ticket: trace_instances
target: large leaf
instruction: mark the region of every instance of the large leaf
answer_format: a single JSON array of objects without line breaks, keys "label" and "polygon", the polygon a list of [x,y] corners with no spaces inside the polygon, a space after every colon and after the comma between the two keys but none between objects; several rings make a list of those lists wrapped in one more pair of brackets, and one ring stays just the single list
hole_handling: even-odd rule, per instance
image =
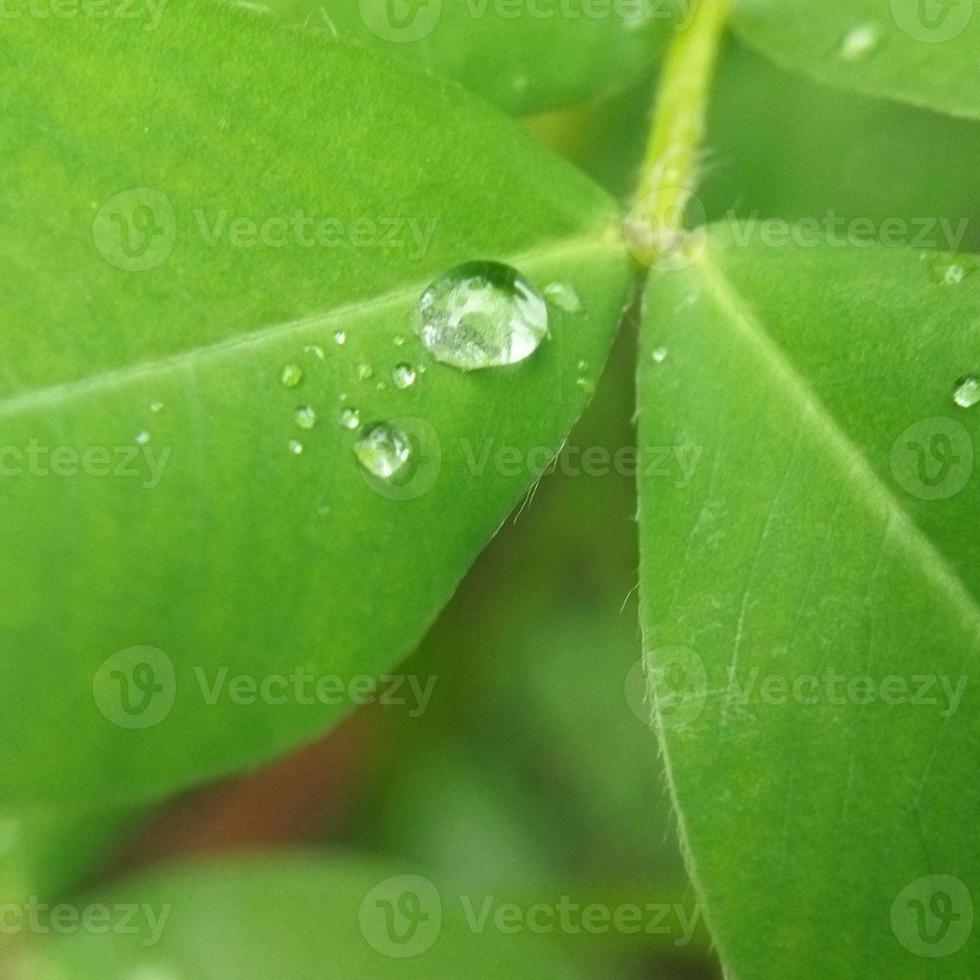
[{"label": "large leaf", "polygon": [[659,722],[688,854],[723,961],[736,977],[973,977],[977,954],[969,892],[980,888],[980,866],[973,825],[980,801],[976,772],[980,719],[971,673],[980,649],[980,570],[974,542],[980,492],[975,464],[980,414],[953,401],[960,382],[980,368],[980,276],[970,276],[971,261],[956,263],[911,250],[822,244],[770,246],[738,240],[742,230],[715,234],[688,267],[656,275],[650,284],[640,372],[641,447],[674,447],[699,464],[687,484],[645,476],[641,483],[643,617]]},{"label": "large leaf", "polygon": [[480,917],[482,896],[459,895],[422,875],[366,861],[300,856],[193,864],[113,886],[112,890],[72,903],[80,919],[107,905],[112,928],[103,931],[63,928],[69,935],[42,939],[26,974],[33,980],[128,980],[134,977],[180,977],[186,980],[267,980],[272,977],[306,980],[329,977],[405,980],[457,980],[477,968],[480,978],[530,980],[571,978],[574,973],[540,935],[515,935]]},{"label": "large leaf", "polygon": [[507,0],[270,0],[265,5],[292,23],[381,48],[389,54],[457,80],[469,88],[513,113],[527,113],[575,102],[607,90],[622,88],[648,71],[675,25],[683,21],[685,6],[678,0],[646,0],[640,3],[567,4],[556,0],[535,0],[526,4]]},{"label": "large leaf", "polygon": [[821,81],[966,117],[980,119],[980,89],[977,85],[977,65],[980,60],[980,15],[973,0],[821,0],[820,4],[803,0],[738,0],[736,19],[737,30],[745,39],[782,65],[806,71]]},{"label": "large leaf", "polygon": [[[0,790],[4,798],[133,798],[161,792],[268,757],[315,732],[365,696],[348,682],[386,670],[414,646],[471,561],[546,461],[538,451],[531,467],[474,466],[473,454],[489,437],[525,455],[536,446],[558,447],[603,363],[631,277],[611,202],[577,174],[457,87],[398,69],[368,51],[274,27],[254,15],[202,5],[171,7],[154,33],[120,21],[22,19],[5,28],[0,54],[14,68],[2,92],[2,199],[0,413],[6,447],[0,539],[2,740],[7,749]],[[583,312],[551,308],[549,340],[521,365],[465,373],[429,360],[412,330],[412,313],[424,288],[445,270],[474,259],[498,259],[518,266],[540,290],[554,279],[575,287]],[[355,434],[337,423],[342,408],[358,409],[362,424],[396,420],[414,444],[414,463],[395,485],[367,478],[354,455]],[[324,244],[309,245],[310,228],[289,227],[296,214],[335,221]],[[274,683],[267,698],[229,687],[240,675]],[[392,380],[400,361],[427,371],[403,391]],[[236,220],[266,224],[268,247]],[[295,413],[308,405],[319,421],[303,430]],[[389,219],[398,219],[403,244],[391,243]],[[413,242],[408,221],[432,236]]]}]

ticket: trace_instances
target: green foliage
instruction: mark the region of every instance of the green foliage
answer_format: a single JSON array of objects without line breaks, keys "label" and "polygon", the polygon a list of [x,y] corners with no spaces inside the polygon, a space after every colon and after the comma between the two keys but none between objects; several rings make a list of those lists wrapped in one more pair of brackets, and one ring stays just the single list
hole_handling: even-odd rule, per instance
[{"label": "green foliage", "polygon": [[942,281],[961,261],[903,248],[744,243],[744,225],[714,232],[685,269],[655,275],[650,283],[640,369],[641,446],[678,445],[700,462],[689,486],[641,481],[644,624],[671,784],[680,810],[684,841],[724,963],[738,976],[971,976],[971,952],[954,946],[936,973],[914,955],[915,925],[896,904],[905,887],[941,873],[974,883],[980,874],[968,824],[979,803],[969,749],[979,735],[969,666],[980,650],[979,577],[969,528],[980,507],[980,485],[972,478],[980,418],[953,402],[963,376],[975,370],[980,329],[980,278]]},{"label": "green foliage", "polygon": [[973,119],[980,119],[980,91],[976,83],[976,68],[980,55],[980,31],[977,27],[973,0],[822,0],[817,4],[806,0],[739,0],[735,26],[744,38],[778,63],[810,73],[820,81]]},{"label": "green foliage", "polygon": [[[456,980],[479,962],[480,977],[525,980],[570,980],[577,974],[562,958],[528,937],[516,939],[493,929],[473,930],[466,898],[441,889],[433,882],[374,860],[349,858],[328,860],[301,854],[275,858],[190,864],[146,878],[125,881],[87,899],[87,908],[106,906],[118,917],[121,909],[130,909],[132,932],[84,933],[49,942],[32,968],[36,980],[128,980],[134,976],[191,976],[205,980],[233,977],[243,980],[264,980],[276,976],[305,980],[323,976],[327,963],[333,975],[398,980]],[[413,932],[390,931],[386,912],[392,911],[405,881],[418,891],[420,917]]]},{"label": "green foliage", "polygon": [[644,14],[643,4],[629,3],[580,4],[547,0],[527,4],[508,0],[432,0],[419,4],[405,3],[400,17],[397,4],[389,0],[270,0],[268,7],[285,20],[312,30],[379,48],[389,55],[452,78],[515,115],[543,111],[624,87],[637,78],[646,76],[675,25],[683,19],[683,5],[677,0],[655,0]]},{"label": "green foliage", "polygon": [[[155,34],[79,20],[58,31],[27,21],[1,43],[31,70],[5,91],[4,125],[18,151],[3,159],[8,195],[2,360],[12,366],[0,393],[0,412],[10,446],[108,448],[114,467],[127,458],[136,478],[36,476],[8,482],[2,541],[5,646],[23,653],[2,662],[3,689],[18,692],[0,722],[11,752],[0,782],[6,799],[139,799],[266,758],[320,729],[341,713],[330,705],[206,703],[220,671],[264,677],[304,669],[317,676],[378,674],[412,649],[467,567],[537,473],[473,469],[472,454],[488,437],[521,450],[558,445],[585,401],[578,364],[600,368],[628,289],[629,269],[623,246],[607,233],[616,211],[598,191],[457,88],[390,68],[366,51],[279,30],[249,15],[202,6],[170,11]],[[468,375],[430,361],[412,332],[412,313],[423,290],[440,273],[475,256],[508,260],[541,288],[555,279],[575,285],[586,313],[551,312],[551,338],[530,364]],[[296,214],[336,219],[345,230],[397,216],[432,234],[424,248],[347,238],[339,248],[307,247],[279,226],[286,247],[234,247],[236,219],[288,221]],[[364,424],[402,418],[422,462],[409,486],[388,487],[366,480],[354,454],[355,435],[337,422],[344,408],[358,411]],[[174,225],[153,246],[172,249],[154,269],[137,270],[95,214],[139,218],[146,201]],[[147,714],[132,720],[120,709],[125,692],[114,686],[131,667],[108,659],[132,647],[151,647],[165,687]],[[398,390],[391,373],[401,361],[430,368],[409,390]],[[419,145],[452,115],[458,139],[428,145],[419,177]],[[72,731],[58,753],[37,753],[45,731]],[[127,80],[92,100],[91,81],[105,74]],[[300,429],[294,415],[307,404],[319,418],[313,430]],[[215,244],[207,237],[224,214],[230,230]],[[352,115],[346,92],[357,84],[363,108]],[[232,30],[238,41],[234,58],[221,53]],[[314,70],[328,53],[330,73]]]},{"label": "green foliage", "polygon": [[[509,977],[708,976],[706,922],[729,977],[973,977],[973,907],[980,871],[969,827],[980,803],[972,771],[978,724],[969,664],[980,650],[979,570],[971,548],[980,495],[975,469],[980,413],[980,231],[971,172],[980,149],[975,71],[980,51],[972,0],[721,1],[606,7],[478,2],[176,0],[123,15],[40,16],[35,4],[3,19],[0,295],[0,541],[1,739],[0,900],[171,909],[157,944],[118,930],[3,943],[1,973],[19,980],[306,977]],[[190,863],[78,890],[127,866],[126,834],[153,800],[257,766],[329,729],[405,657],[411,681],[435,680],[417,714],[361,716],[332,734],[352,801],[333,800],[345,845],[389,854],[386,860],[330,857],[335,828],[315,853]],[[549,300],[545,341],[519,363],[464,372],[438,360],[419,334],[418,306],[431,283],[474,262],[506,263]],[[524,911],[564,895],[603,904],[663,902],[691,917],[691,933],[532,936],[472,928],[460,899],[512,898]],[[481,343],[456,360],[511,354],[498,314],[464,322]],[[634,293],[641,294],[638,384],[629,329],[607,369],[607,354]],[[538,483],[570,451],[602,450],[603,478],[583,465]],[[645,161],[652,68],[663,59],[660,97]],[[385,930],[385,912],[415,922],[407,939]],[[493,537],[498,536],[438,623],[434,621]],[[363,440],[381,432],[391,441],[385,460]],[[563,108],[521,126],[504,117]],[[632,611],[638,584],[645,655]],[[496,534],[521,499],[516,525]]]}]

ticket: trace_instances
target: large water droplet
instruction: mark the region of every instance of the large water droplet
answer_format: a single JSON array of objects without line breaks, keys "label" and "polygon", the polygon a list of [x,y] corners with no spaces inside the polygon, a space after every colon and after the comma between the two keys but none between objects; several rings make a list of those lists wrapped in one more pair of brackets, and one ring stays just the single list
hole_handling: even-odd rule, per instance
[{"label": "large water droplet", "polygon": [[361,418],[358,409],[348,407],[343,409],[340,413],[338,418],[342,427],[352,431],[356,430],[360,426]]},{"label": "large water droplet", "polygon": [[312,407],[307,405],[297,409],[294,417],[296,423],[301,429],[308,430],[313,429],[316,424],[317,418],[316,412]]},{"label": "large water droplet", "polygon": [[403,363],[396,366],[393,370],[392,375],[393,381],[396,387],[401,390],[407,389],[413,385],[417,378],[417,373],[411,365]]},{"label": "large water droplet", "polygon": [[980,403],[980,379],[974,376],[972,376],[959,383],[954,393],[954,400],[957,405],[963,408],[971,408]]},{"label": "large water droplet", "polygon": [[867,57],[877,49],[881,40],[881,34],[879,28],[873,24],[864,24],[854,28],[843,38],[839,51],[840,59],[847,62],[858,62]]},{"label": "large water droplet", "polygon": [[571,284],[563,282],[554,282],[544,287],[544,297],[555,306],[565,312],[574,314],[582,312],[582,302],[577,292]]},{"label": "large water droplet", "polygon": [[411,458],[411,447],[408,437],[396,427],[383,422],[371,427],[356,443],[355,450],[358,460],[367,471],[377,477],[388,480],[398,474]]},{"label": "large water droplet", "polygon": [[542,343],[548,332],[548,313],[546,303],[529,282],[513,268],[496,262],[473,262],[450,270],[428,287],[423,294],[417,308],[418,331],[424,345],[437,360],[466,371],[518,363],[533,354]]},{"label": "large water droplet", "polygon": [[295,388],[301,383],[303,376],[303,372],[301,366],[294,364],[288,364],[283,369],[281,375],[281,383],[288,388]]}]

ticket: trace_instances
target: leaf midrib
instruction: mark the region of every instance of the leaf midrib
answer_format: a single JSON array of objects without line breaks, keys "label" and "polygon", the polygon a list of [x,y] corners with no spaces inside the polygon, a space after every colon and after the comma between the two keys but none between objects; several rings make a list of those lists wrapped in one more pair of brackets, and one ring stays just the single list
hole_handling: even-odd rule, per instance
[{"label": "leaf midrib", "polygon": [[[0,400],[0,418],[11,418],[29,411],[119,386],[135,380],[187,367],[213,358],[217,359],[241,349],[260,346],[269,341],[280,340],[294,333],[303,333],[315,325],[325,325],[357,315],[365,315],[389,305],[397,305],[418,296],[429,283],[431,275],[423,281],[411,283],[374,297],[357,299],[303,318],[267,326],[209,344],[177,351],[159,358],[105,371],[44,387],[35,388]],[[611,237],[608,223],[574,238],[550,242],[507,259],[518,268],[541,261],[592,252],[621,252],[625,247],[619,237]]]},{"label": "leaf midrib", "polygon": [[977,595],[968,587],[954,567],[911,516],[889,486],[884,483],[843,427],[806,379],[801,375],[784,350],[773,339],[747,300],[710,256],[710,249],[706,249],[693,266],[717,306],[740,334],[759,351],[773,378],[786,398],[797,403],[810,416],[803,421],[821,435],[846,472],[852,472],[869,508],[883,513],[899,542],[916,561],[916,567],[950,602],[976,635],[980,638],[980,602]]}]

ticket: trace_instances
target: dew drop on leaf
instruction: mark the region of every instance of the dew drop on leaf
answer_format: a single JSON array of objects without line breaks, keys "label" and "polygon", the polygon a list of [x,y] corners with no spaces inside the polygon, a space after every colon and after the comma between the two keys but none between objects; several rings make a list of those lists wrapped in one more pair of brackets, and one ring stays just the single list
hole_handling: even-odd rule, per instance
[{"label": "dew drop on leaf", "polygon": [[288,388],[295,388],[301,383],[303,376],[302,368],[295,364],[287,364],[283,369],[281,375],[281,383]]},{"label": "dew drop on leaf", "polygon": [[952,259],[947,258],[936,261],[933,265],[933,275],[936,281],[944,285],[958,285],[976,270],[976,264],[967,257]]},{"label": "dew drop on leaf", "polygon": [[409,461],[411,457],[411,446],[407,436],[398,428],[386,423],[379,423],[371,427],[356,443],[355,450],[358,460],[365,470],[377,477],[384,479],[389,479],[397,475]]},{"label": "dew drop on leaf", "polygon": [[865,24],[854,28],[842,40],[839,52],[840,59],[847,62],[857,62],[863,60],[875,51],[880,44],[881,36],[878,26],[871,24]]},{"label": "dew drop on leaf", "polygon": [[164,403],[160,401],[156,401],[151,403],[149,407],[150,412],[154,414],[158,414],[162,411],[164,407]]},{"label": "dew drop on leaf", "polygon": [[416,314],[419,335],[424,345],[438,361],[466,371],[515,364],[532,356],[548,334],[548,312],[545,300],[516,269],[496,262],[473,262],[451,269],[429,286],[420,299]]},{"label": "dew drop on leaf", "polygon": [[571,284],[562,282],[554,282],[544,287],[544,296],[552,305],[565,312],[575,314],[581,312],[583,308],[581,300],[577,292]]},{"label": "dew drop on leaf", "polygon": [[373,378],[374,374],[373,368],[368,363],[361,363],[358,367],[358,376],[360,380],[369,380]]},{"label": "dew drop on leaf", "polygon": [[297,409],[294,417],[296,423],[301,429],[310,430],[314,428],[317,420],[317,416],[315,410],[310,406],[302,406]]},{"label": "dew drop on leaf", "polygon": [[654,363],[659,364],[663,363],[669,355],[669,350],[665,347],[659,347],[653,350],[652,357]]},{"label": "dew drop on leaf", "polygon": [[144,446],[148,444],[151,440],[151,436],[149,432],[145,430],[141,430],[135,435],[134,440],[137,445]]},{"label": "dew drop on leaf", "polygon": [[296,440],[290,440],[288,444],[289,452],[297,456],[302,454],[304,449],[303,444]]},{"label": "dew drop on leaf", "polygon": [[980,403],[980,379],[974,376],[972,376],[959,383],[954,393],[954,400],[957,405],[963,408],[971,408]]},{"label": "dew drop on leaf", "polygon": [[334,342],[338,345],[341,346],[345,345],[347,341],[347,335],[345,331],[341,330],[337,330],[333,335]]},{"label": "dew drop on leaf", "polygon": [[417,373],[411,365],[405,363],[401,363],[394,368],[392,374],[393,381],[396,387],[401,390],[407,389],[413,385],[417,378]]},{"label": "dew drop on leaf", "polygon": [[353,431],[357,429],[360,425],[361,420],[359,411],[357,409],[348,407],[343,409],[339,415],[339,421],[341,426],[346,429]]}]

